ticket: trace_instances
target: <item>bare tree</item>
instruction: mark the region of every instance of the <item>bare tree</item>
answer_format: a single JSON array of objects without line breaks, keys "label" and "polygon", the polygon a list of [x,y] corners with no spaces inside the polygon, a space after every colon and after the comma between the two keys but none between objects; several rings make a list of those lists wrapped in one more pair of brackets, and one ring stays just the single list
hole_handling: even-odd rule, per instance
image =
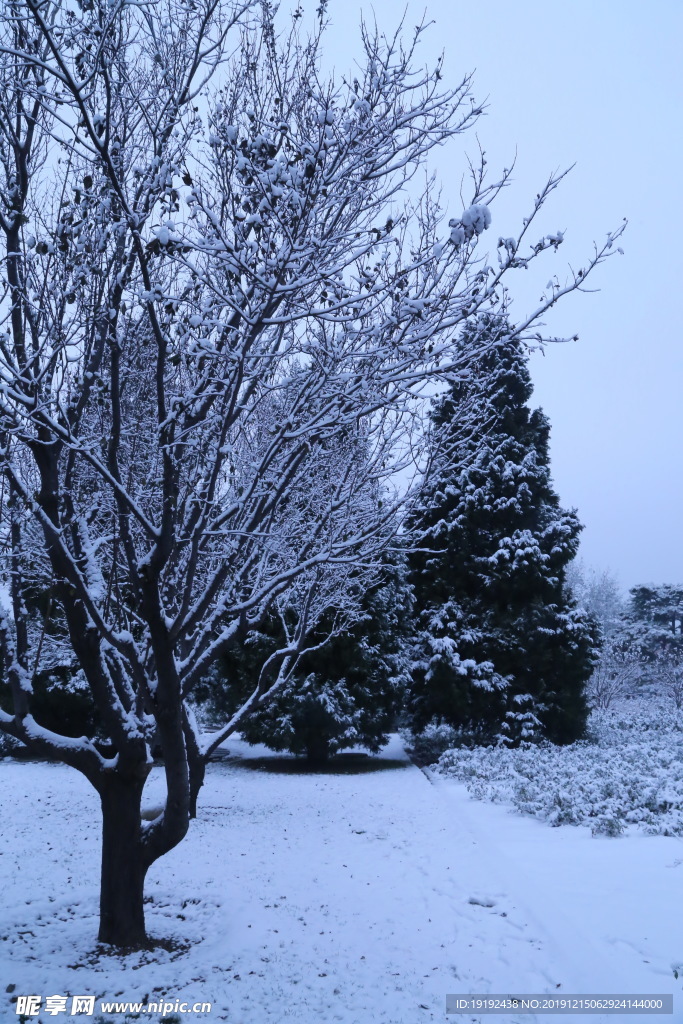
[{"label": "bare tree", "polygon": [[676,711],[681,711],[683,707],[683,659],[675,648],[670,650],[660,652],[648,668],[648,673],[654,680],[656,688],[673,702]]},{"label": "bare tree", "polygon": [[633,695],[636,691],[637,685],[643,674],[644,666],[640,652],[637,647],[626,642],[618,635],[613,634],[606,637],[599,660],[587,686],[587,699],[591,708],[602,709],[609,709],[625,697]]},{"label": "bare tree", "polygon": [[[3,238],[0,355],[0,465],[4,482],[1,528],[12,608],[0,624],[0,648],[14,708],[0,712],[0,725],[10,736],[83,772],[101,797],[103,821],[100,940],[128,946],[144,943],[143,884],[148,867],[186,835],[210,752],[291,676],[315,617],[331,605],[341,608],[348,580],[374,579],[411,487],[394,483],[418,441],[423,397],[439,378],[465,371],[478,346],[464,353],[455,345],[460,330],[484,311],[506,311],[505,277],[561,243],[559,234],[528,242],[533,219],[562,176],[550,178],[516,238],[501,239],[492,265],[477,246],[490,221],[490,204],[507,180],[486,184],[483,166],[473,168],[467,208],[446,227],[431,186],[410,202],[405,190],[432,150],[472,126],[479,112],[466,77],[455,89],[443,88],[441,66],[422,73],[413,66],[414,44],[363,31],[363,62],[355,80],[321,81],[319,67],[324,7],[312,36],[276,36],[270,4],[253,0],[78,0],[4,0],[0,44],[0,232]],[[245,636],[277,601],[298,610],[284,645],[263,664],[253,694],[217,735],[205,740],[196,728],[190,703],[194,687],[225,649]],[[32,692],[48,633],[70,651],[88,683],[100,725],[91,737],[77,739],[45,728],[33,716]],[[153,821],[141,821],[140,804],[154,744],[162,751],[167,793],[164,810]],[[563,286],[552,284],[541,306],[513,329],[516,336],[536,337],[542,314],[607,256],[615,235]],[[50,610],[36,611],[25,596],[37,581],[50,595]]]},{"label": "bare tree", "polygon": [[567,584],[578,605],[591,615],[598,623],[605,637],[609,637],[616,633],[623,626],[626,609],[626,603],[622,589],[615,575],[608,570],[598,570],[583,563],[581,559],[575,559],[568,568]]}]

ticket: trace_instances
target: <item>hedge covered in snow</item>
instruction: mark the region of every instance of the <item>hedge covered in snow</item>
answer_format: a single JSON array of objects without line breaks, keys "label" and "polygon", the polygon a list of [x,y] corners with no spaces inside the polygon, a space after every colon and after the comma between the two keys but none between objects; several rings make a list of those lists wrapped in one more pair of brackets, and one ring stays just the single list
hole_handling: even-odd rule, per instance
[{"label": "hedge covered in snow", "polygon": [[579,824],[591,825],[594,835],[619,835],[630,825],[652,834],[683,836],[683,714],[668,701],[628,700],[616,709],[593,711],[589,724],[589,738],[563,747],[545,743],[522,749],[500,747],[456,748],[445,751],[431,770],[465,783],[473,798],[511,804],[518,810],[554,825]]}]

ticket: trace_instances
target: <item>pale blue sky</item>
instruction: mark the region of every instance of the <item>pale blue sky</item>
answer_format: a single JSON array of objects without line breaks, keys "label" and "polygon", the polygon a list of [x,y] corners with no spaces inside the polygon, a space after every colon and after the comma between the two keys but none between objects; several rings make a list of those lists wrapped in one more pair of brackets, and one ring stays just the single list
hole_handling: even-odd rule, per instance
[{"label": "pale blue sky", "polygon": [[[466,71],[474,70],[476,99],[488,97],[488,112],[476,129],[493,170],[509,165],[517,150],[514,186],[493,208],[492,236],[512,234],[549,172],[576,163],[575,169],[552,199],[542,230],[566,230],[567,240],[552,264],[553,273],[569,260],[578,267],[597,241],[627,217],[630,223],[622,243],[625,253],[598,271],[593,283],[600,293],[568,298],[547,323],[551,334],[581,334],[579,343],[556,347],[533,359],[536,403],[543,405],[552,423],[553,475],[564,505],[577,507],[585,528],[581,554],[588,564],[615,572],[623,584],[683,581],[681,529],[683,414],[683,353],[680,304],[683,207],[681,199],[683,80],[683,2],[679,0],[577,0],[549,3],[538,0],[487,0],[486,5],[429,0],[408,5],[407,27],[416,24],[424,9],[435,24],[421,45],[426,63],[445,50],[445,80],[454,84]],[[383,0],[372,5],[331,0],[328,10],[334,26],[327,43],[340,70],[346,70],[354,56],[360,11],[391,31],[405,8]],[[476,154],[476,139],[467,136],[434,162],[447,196],[452,186],[456,206],[466,151]],[[549,275],[550,264],[519,295],[519,313],[537,298]]]}]

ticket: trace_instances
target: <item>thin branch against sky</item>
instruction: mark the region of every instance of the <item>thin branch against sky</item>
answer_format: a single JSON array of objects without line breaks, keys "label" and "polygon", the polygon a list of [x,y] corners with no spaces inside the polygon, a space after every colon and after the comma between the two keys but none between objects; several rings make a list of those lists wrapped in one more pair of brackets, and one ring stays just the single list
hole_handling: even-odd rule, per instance
[{"label": "thin branch against sky", "polygon": [[[683,352],[678,340],[680,329],[672,300],[679,290],[679,240],[683,233],[683,208],[669,182],[683,159],[683,144],[678,127],[683,100],[683,73],[678,46],[683,34],[683,7],[675,0],[662,0],[654,10],[632,0],[616,5],[608,0],[579,0],[572,4],[550,6],[540,0],[511,5],[503,0],[490,0],[484,20],[474,5],[421,0],[407,5],[406,26],[423,19],[435,22],[420,43],[424,61],[431,66],[444,51],[443,75],[449,85],[474,70],[473,90],[478,102],[488,103],[476,133],[494,175],[515,162],[512,185],[496,204],[490,236],[505,235],[551,171],[576,165],[546,210],[546,229],[566,231],[557,271],[569,261],[578,266],[593,239],[599,241],[626,216],[630,223],[623,241],[625,259],[613,260],[600,275],[598,294],[571,298],[548,318],[550,333],[581,336],[578,344],[558,347],[532,359],[536,401],[544,407],[552,423],[553,474],[564,505],[577,507],[586,528],[581,552],[588,563],[615,571],[627,587],[642,581],[678,581],[683,578],[683,549],[679,543],[680,439],[682,430]],[[340,74],[351,64],[361,13],[391,31],[403,11],[385,0],[372,3],[327,6],[334,26],[336,64]],[[432,160],[444,187],[444,198],[459,206],[462,165],[437,152]],[[537,299],[537,282],[524,294],[517,279],[513,316]],[[466,140],[473,157],[476,140]]]}]

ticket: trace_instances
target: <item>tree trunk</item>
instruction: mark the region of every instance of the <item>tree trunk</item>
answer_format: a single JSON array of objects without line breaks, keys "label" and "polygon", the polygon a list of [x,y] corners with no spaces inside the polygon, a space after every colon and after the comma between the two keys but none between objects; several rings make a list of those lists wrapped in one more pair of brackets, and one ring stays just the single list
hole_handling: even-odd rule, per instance
[{"label": "tree trunk", "polygon": [[199,793],[204,783],[206,764],[202,759],[194,763],[190,762],[190,818],[197,818],[197,801]]},{"label": "tree trunk", "polygon": [[193,820],[197,815],[197,799],[204,782],[206,769],[207,757],[203,755],[198,742],[196,733],[186,713],[183,728],[184,729],[185,743],[188,764],[190,793],[189,798],[189,815]]},{"label": "tree trunk", "polygon": [[145,876],[148,866],[143,850],[140,811],[141,794],[145,782],[113,776],[100,791],[103,817],[99,941],[119,946],[139,948],[147,943],[144,913],[143,893]]}]

